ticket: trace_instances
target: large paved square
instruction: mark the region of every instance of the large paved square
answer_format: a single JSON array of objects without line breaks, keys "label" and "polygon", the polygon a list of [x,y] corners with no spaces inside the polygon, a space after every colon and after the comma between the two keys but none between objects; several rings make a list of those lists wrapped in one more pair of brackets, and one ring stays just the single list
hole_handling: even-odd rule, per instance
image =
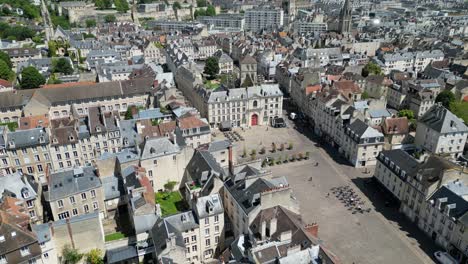
[{"label": "large paved square", "polygon": [[[368,264],[387,264],[402,263],[407,264],[434,263],[429,256],[435,249],[425,247],[426,252],[421,249],[421,237],[413,238],[414,232],[421,235],[412,225],[407,233],[399,221],[402,217],[395,208],[392,208],[395,219],[387,220],[388,214],[383,213],[381,208],[376,209],[376,201],[356,183],[366,177],[370,177],[371,174],[364,174],[362,169],[352,168],[332,153],[326,151],[314,142],[310,131],[306,129],[296,128],[290,123],[289,128],[278,129],[259,127],[238,131],[246,140],[233,143],[239,158],[245,148],[249,154],[252,148],[258,150],[264,145],[268,151],[263,155],[256,154],[256,158],[285,156],[300,152],[310,152],[310,160],[278,165],[269,168],[275,176],[286,176],[293,190],[300,207],[304,223],[318,222],[319,226],[319,237],[327,247],[339,256],[343,263]],[[371,213],[353,214],[330,191],[331,187],[350,185],[364,202],[364,208],[371,208]],[[293,143],[294,147],[292,150],[273,153],[269,151],[272,142]],[[423,242],[427,242],[426,238],[422,237]],[[370,190],[374,195],[376,191]]]}]

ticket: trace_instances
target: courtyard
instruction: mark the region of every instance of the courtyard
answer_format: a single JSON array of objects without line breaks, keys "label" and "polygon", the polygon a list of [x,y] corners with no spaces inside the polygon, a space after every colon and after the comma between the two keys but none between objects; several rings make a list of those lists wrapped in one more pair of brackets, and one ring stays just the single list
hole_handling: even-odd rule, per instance
[{"label": "courtyard", "polygon": [[[346,161],[336,155],[336,151],[326,146],[317,143],[310,130],[288,120],[288,128],[254,127],[243,130],[237,130],[244,140],[233,143],[236,156],[238,161],[271,158],[278,160],[283,160],[285,156],[297,155],[301,153],[308,153],[309,159],[295,162],[284,163],[269,167],[275,177],[285,176],[293,189],[295,198],[300,205],[302,217],[305,223],[319,223],[319,237],[328,248],[341,258],[343,263],[355,264],[394,263],[416,264],[421,263],[434,263],[431,257],[433,252],[438,250],[428,238],[418,230],[414,224],[410,223],[399,213],[397,208],[385,208],[385,197],[370,182],[372,167],[369,172],[349,166]],[[362,200],[362,207],[368,211],[361,213],[355,213],[333,194],[334,188],[346,186]],[[272,151],[272,143],[287,146],[281,151]],[[223,134],[218,134],[215,139],[223,139]],[[265,153],[261,154],[261,149],[265,147]],[[256,155],[251,155],[254,149]],[[290,143],[293,147],[288,149]]]}]

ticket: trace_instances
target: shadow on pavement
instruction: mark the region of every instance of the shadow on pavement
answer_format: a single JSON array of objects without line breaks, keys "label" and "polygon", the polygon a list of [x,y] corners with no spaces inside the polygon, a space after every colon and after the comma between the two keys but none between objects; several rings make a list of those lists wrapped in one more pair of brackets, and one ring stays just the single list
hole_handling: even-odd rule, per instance
[{"label": "shadow on pavement", "polygon": [[413,245],[418,247],[427,254],[430,258],[434,260],[433,255],[435,251],[441,250],[425,233],[418,228],[416,224],[412,222],[404,216],[404,214],[399,212],[399,204],[393,196],[375,181],[375,179],[369,180],[371,178],[353,178],[352,181],[357,188],[359,188],[362,193],[367,196],[376,211],[384,216],[389,221],[394,222],[393,225],[397,225],[398,228],[405,233],[407,237],[414,239],[418,242]]}]

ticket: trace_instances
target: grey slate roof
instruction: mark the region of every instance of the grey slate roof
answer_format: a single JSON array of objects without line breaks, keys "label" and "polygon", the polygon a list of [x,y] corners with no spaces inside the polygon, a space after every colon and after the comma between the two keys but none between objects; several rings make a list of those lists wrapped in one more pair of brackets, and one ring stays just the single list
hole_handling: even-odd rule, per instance
[{"label": "grey slate roof", "polygon": [[27,199],[32,199],[37,197],[37,188],[36,190],[27,179],[26,176],[22,176],[17,172],[15,173],[6,175],[0,178],[0,197],[3,193],[7,193],[9,197],[10,195],[19,199],[23,199],[22,192],[27,191],[29,192],[29,198]]},{"label": "grey slate roof", "polygon": [[[49,136],[47,132],[44,128],[35,128],[27,130],[20,130],[13,132],[8,133],[7,138],[8,143],[7,144],[7,149],[17,149],[30,147],[43,145],[47,145],[49,142]],[[14,145],[10,145],[13,141]]]},{"label": "grey slate roof", "polygon": [[439,105],[434,105],[420,118],[418,122],[420,122],[424,124],[428,127],[440,133],[451,133],[468,132],[468,128],[461,119],[456,116],[443,106]]},{"label": "grey slate roof", "polygon": [[416,172],[418,168],[419,164],[420,163],[416,160],[406,152],[400,149],[396,149],[392,150],[385,150],[380,153],[378,157],[379,161],[380,160],[386,164],[385,159],[386,156],[388,159],[388,163],[393,162],[395,166],[398,166],[401,170],[406,172],[406,175],[414,175]]},{"label": "grey slate roof", "polygon": [[200,197],[196,200],[195,208],[194,209],[199,219],[206,218],[204,217],[220,214],[224,212],[224,210],[221,199],[219,195],[220,194],[211,194],[213,195]]},{"label": "grey slate roof", "polygon": [[85,191],[101,187],[101,182],[99,178],[95,173],[94,168],[90,166],[88,166],[55,173],[50,175],[49,191],[44,194],[47,201],[55,201],[69,196],[74,194],[78,194]]},{"label": "grey slate roof", "polygon": [[222,150],[226,150],[231,144],[232,143],[228,140],[216,140],[218,141],[211,142],[208,147],[208,152],[217,152]]},{"label": "grey slate roof", "polygon": [[120,263],[123,261],[135,258],[138,258],[138,254],[137,250],[135,246],[123,246],[125,247],[115,248],[107,251],[106,253],[107,259],[107,263]]},{"label": "grey slate roof", "polygon": [[444,210],[446,206],[453,205],[454,203],[455,207],[450,209],[449,214],[449,216],[454,218],[457,219],[463,216],[468,210],[468,201],[466,201],[463,197],[458,195],[451,190],[445,186],[443,186],[437,190],[429,199],[430,200],[434,200],[434,204],[437,199],[443,198],[447,198],[447,201],[443,202],[441,202],[441,210]]},{"label": "grey slate roof", "polygon": [[159,137],[161,138],[153,138],[146,140],[145,145],[142,151],[141,159],[143,160],[153,158],[160,157],[164,156],[178,153],[180,151],[179,147],[171,142],[168,138],[164,137]]}]

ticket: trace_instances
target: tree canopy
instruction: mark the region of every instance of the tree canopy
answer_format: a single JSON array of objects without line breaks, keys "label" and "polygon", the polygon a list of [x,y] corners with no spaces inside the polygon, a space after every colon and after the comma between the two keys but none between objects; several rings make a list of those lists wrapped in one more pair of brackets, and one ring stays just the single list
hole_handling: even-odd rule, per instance
[{"label": "tree canopy", "polygon": [[85,22],[87,28],[97,27],[96,26],[96,20],[92,19],[87,19]]},{"label": "tree canopy", "polygon": [[10,80],[14,79],[14,73],[4,60],[0,60],[0,79]]},{"label": "tree canopy", "polygon": [[207,1],[205,0],[198,0],[196,1],[197,3],[197,7],[206,7],[207,5]]},{"label": "tree canopy", "polygon": [[382,70],[377,64],[373,62],[370,62],[366,64],[362,70],[362,76],[365,77],[369,76],[370,75],[381,75],[383,74]]},{"label": "tree canopy", "polygon": [[108,9],[112,7],[112,1],[110,0],[95,0],[95,5],[97,9]]},{"label": "tree canopy", "polygon": [[409,119],[407,120],[411,120],[415,118],[414,113],[412,110],[407,109],[403,109],[399,111],[398,114],[399,117],[406,117]]},{"label": "tree canopy", "polygon": [[174,10],[181,9],[182,8],[180,3],[177,1],[173,3],[173,8]]},{"label": "tree canopy", "polygon": [[121,13],[125,13],[129,10],[129,6],[127,0],[114,0],[114,4],[116,8],[117,11]]},{"label": "tree canopy", "polygon": [[17,25],[10,26],[9,24],[2,22],[0,22],[0,38],[5,39],[15,40],[19,41],[24,40],[28,38],[32,38],[35,34],[33,30],[28,27]]},{"label": "tree canopy", "polygon": [[441,102],[443,106],[447,108],[448,109],[450,108],[450,104],[455,101],[455,96],[452,92],[448,90],[445,90],[443,91],[437,95],[436,100],[436,102]]},{"label": "tree canopy", "polygon": [[215,78],[219,71],[220,70],[218,60],[216,57],[209,57],[206,61],[205,63],[204,72],[206,74],[211,78]]},{"label": "tree canopy", "polygon": [[83,254],[79,253],[79,251],[78,250],[73,248],[68,245],[65,245],[65,246],[62,251],[62,252],[64,263],[69,264],[74,264],[78,263],[83,257]]},{"label": "tree canopy", "polygon": [[4,61],[8,66],[11,70],[12,64],[11,60],[9,56],[6,52],[0,51],[0,60]]},{"label": "tree canopy", "polygon": [[109,14],[110,15],[106,15],[104,18],[105,22],[109,23],[111,22],[115,22],[116,20],[116,19],[115,15]]},{"label": "tree canopy", "polygon": [[101,250],[96,248],[97,249],[92,249],[91,251],[86,254],[86,261],[90,264],[104,264],[103,257],[102,257],[103,255]]},{"label": "tree canopy", "polygon": [[73,68],[69,61],[70,60],[68,60],[64,58],[58,58],[60,59],[53,60],[52,63],[53,72],[57,72],[62,73],[66,75],[69,75],[73,73]]},{"label": "tree canopy", "polygon": [[21,73],[21,78],[20,87],[23,89],[28,89],[37,88],[41,85],[45,84],[46,80],[38,71],[37,69],[32,66],[30,66],[24,68]]},{"label": "tree canopy", "polygon": [[216,15],[216,11],[213,5],[209,5],[206,10],[206,15],[209,16],[214,16]]}]

